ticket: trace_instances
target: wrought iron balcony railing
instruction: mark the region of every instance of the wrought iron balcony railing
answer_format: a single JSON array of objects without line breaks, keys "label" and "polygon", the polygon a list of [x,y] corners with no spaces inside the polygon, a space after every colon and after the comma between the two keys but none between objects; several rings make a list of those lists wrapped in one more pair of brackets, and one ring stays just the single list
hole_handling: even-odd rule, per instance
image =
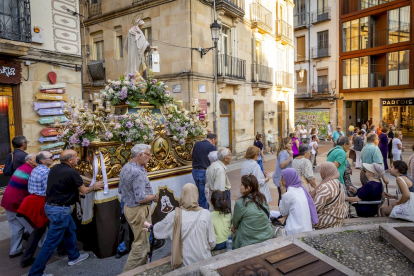
[{"label": "wrought iron balcony railing", "polygon": [[258,64],[252,64],[252,82],[257,82],[271,84],[273,83],[273,68],[270,68],[270,67]]},{"label": "wrought iron balcony railing", "polygon": [[295,29],[306,28],[310,25],[309,16],[309,12],[302,12],[294,15],[294,27]]},{"label": "wrought iron balcony railing", "polygon": [[331,18],[331,8],[329,7],[325,7],[316,11],[312,12],[311,17],[311,23],[314,24],[315,24],[330,20]]},{"label": "wrought iron balcony railing", "polygon": [[270,32],[272,31],[272,12],[257,2],[253,2],[250,6],[250,19],[252,24],[252,28],[257,28]]},{"label": "wrought iron balcony railing", "polygon": [[312,87],[312,92],[321,95],[326,95],[330,94],[330,85],[328,84],[313,84]]},{"label": "wrought iron balcony railing", "polygon": [[220,76],[224,77],[228,77],[245,80],[246,78],[246,61],[241,59],[236,58],[228,55],[221,54],[219,55],[218,56],[218,71],[217,75]]},{"label": "wrought iron balcony railing", "polygon": [[311,57],[313,58],[317,58],[330,57],[331,55],[331,45],[325,45],[327,46],[322,46],[312,47],[311,50]]},{"label": "wrought iron balcony railing", "polygon": [[102,10],[101,3],[99,0],[99,2],[93,3],[90,4],[89,9],[89,17],[92,17],[93,16],[102,14]]},{"label": "wrought iron balcony railing", "polygon": [[30,0],[21,0],[19,1],[0,1],[0,38],[10,40],[31,43],[31,19],[30,4]]},{"label": "wrought iron balcony railing", "polygon": [[275,78],[275,85],[279,87],[285,87],[292,88],[294,87],[293,74],[283,71],[276,71]]},{"label": "wrought iron balcony railing", "polygon": [[291,25],[286,22],[282,20],[276,20],[276,39],[279,40],[280,40],[286,44],[292,43],[293,39],[293,29]]},{"label": "wrought iron balcony railing", "polygon": [[245,0],[218,0],[217,2],[216,0],[216,5],[220,5],[220,2],[223,2],[231,5],[236,8],[240,9],[244,11],[245,9]]}]

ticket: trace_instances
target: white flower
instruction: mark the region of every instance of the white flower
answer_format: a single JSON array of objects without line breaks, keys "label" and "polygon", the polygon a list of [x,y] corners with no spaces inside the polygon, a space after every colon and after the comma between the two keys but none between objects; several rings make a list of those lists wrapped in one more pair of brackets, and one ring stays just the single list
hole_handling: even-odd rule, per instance
[{"label": "white flower", "polygon": [[168,117],[170,119],[174,116],[171,114],[169,114]]},{"label": "white flower", "polygon": [[147,140],[148,138],[145,134],[143,137],[144,140]]},{"label": "white flower", "polygon": [[121,86],[121,82],[120,81],[116,81],[115,84],[119,86],[120,84]]},{"label": "white flower", "polygon": [[109,90],[109,93],[114,93],[114,91],[111,87]]},{"label": "white flower", "polygon": [[107,85],[105,88],[105,90],[109,90],[109,86]]},{"label": "white flower", "polygon": [[188,135],[188,131],[184,131],[185,136],[187,136]]},{"label": "white flower", "polygon": [[141,122],[139,119],[137,119],[134,121],[138,124],[142,123]]},{"label": "white flower", "polygon": [[173,140],[177,141],[178,139],[174,134],[173,139]]},{"label": "white flower", "polygon": [[178,114],[181,114],[181,111],[177,111]]},{"label": "white flower", "polygon": [[111,79],[108,79],[108,83],[111,83],[112,82]]},{"label": "white flower", "polygon": [[129,85],[131,83],[128,81],[124,81],[125,86],[126,85]]},{"label": "white flower", "polygon": [[113,134],[111,133],[110,133],[106,136],[110,139],[114,138],[113,137]]},{"label": "white flower", "polygon": [[124,80],[127,81],[131,80],[130,79],[129,76],[126,76]]}]

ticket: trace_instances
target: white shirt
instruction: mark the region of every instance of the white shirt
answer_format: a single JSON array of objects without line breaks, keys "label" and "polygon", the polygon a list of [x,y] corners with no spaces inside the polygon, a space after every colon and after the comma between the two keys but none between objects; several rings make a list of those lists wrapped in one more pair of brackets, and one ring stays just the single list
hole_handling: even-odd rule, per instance
[{"label": "white shirt", "polygon": [[[216,246],[216,241],[214,228],[211,216],[209,210],[204,209],[197,212],[182,210],[182,239],[187,234],[194,223],[195,224],[189,235],[188,235],[183,243],[182,249],[183,253],[183,263],[185,266],[212,257],[211,250]],[[163,220],[154,225],[154,234],[155,238],[160,239],[173,238],[173,230],[175,210],[167,215]],[[202,212],[197,222],[195,223],[200,211]]]},{"label": "white shirt", "polygon": [[206,172],[206,188],[210,188],[210,190],[218,190],[222,191],[229,190],[231,189],[231,185],[228,178],[226,171],[227,169],[226,167],[222,161],[218,160],[210,165],[207,169]]},{"label": "white shirt", "polygon": [[254,159],[248,159],[242,164],[241,171],[241,177],[244,175],[252,174],[257,178],[259,186],[259,191],[263,194],[265,195],[267,202],[271,202],[273,200],[272,199],[269,188],[268,183],[265,182],[265,177],[258,164]]},{"label": "white shirt", "polygon": [[328,133],[332,133],[331,124],[328,124],[327,129],[328,127]]},{"label": "white shirt", "polygon": [[312,226],[310,212],[307,199],[304,191],[301,187],[297,188],[293,187],[289,187],[286,193],[282,195],[282,199],[280,202],[280,213],[284,216],[288,216],[286,223],[285,229],[287,235],[292,235],[303,232],[312,231]]},{"label": "white shirt", "polygon": [[402,142],[397,138],[393,138],[392,143],[392,153],[402,154],[400,153],[403,151],[398,148],[398,144],[400,144],[402,148]]},{"label": "white shirt", "polygon": [[316,154],[316,149],[315,151],[314,146],[315,144],[317,149],[318,147],[318,143],[315,141],[311,142],[309,145],[311,148],[311,154],[315,154],[314,155]]},{"label": "white shirt", "polygon": [[299,131],[301,135],[301,138],[307,138],[307,133],[308,133],[306,129],[300,129]]}]

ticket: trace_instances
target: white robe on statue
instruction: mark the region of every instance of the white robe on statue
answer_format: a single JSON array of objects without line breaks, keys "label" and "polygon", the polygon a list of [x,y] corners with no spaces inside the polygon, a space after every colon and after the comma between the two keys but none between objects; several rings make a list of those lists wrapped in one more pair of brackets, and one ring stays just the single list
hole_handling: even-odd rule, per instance
[{"label": "white robe on statue", "polygon": [[133,26],[129,31],[125,41],[125,45],[124,47],[127,52],[128,56],[127,61],[127,73],[134,74],[138,71],[142,76],[146,69],[145,58],[145,51],[150,45],[146,39],[141,29],[137,26]]}]

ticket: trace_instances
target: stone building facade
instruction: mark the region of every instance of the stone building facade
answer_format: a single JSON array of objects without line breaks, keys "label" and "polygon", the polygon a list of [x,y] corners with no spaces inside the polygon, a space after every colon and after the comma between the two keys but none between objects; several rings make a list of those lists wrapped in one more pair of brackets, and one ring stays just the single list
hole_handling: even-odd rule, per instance
[{"label": "stone building facade", "polygon": [[[303,81],[297,83],[295,93],[295,107],[298,114],[303,114],[307,112],[311,115],[314,110],[317,110],[329,113],[329,119],[334,127],[338,124],[337,115],[338,88],[337,90],[339,71],[338,64],[339,60],[338,33],[339,23],[338,19],[339,15],[339,4],[337,0],[320,0],[316,1],[308,0],[294,0],[295,5],[294,12],[295,59],[295,63],[296,79],[299,80],[299,72],[302,68],[304,71]],[[302,124],[299,119],[297,123]]]},{"label": "stone building facade", "polygon": [[[4,165],[7,156],[11,150],[11,141],[15,135],[25,135],[29,142],[27,152],[31,153],[40,151],[40,147],[49,143],[39,143],[40,131],[49,125],[39,123],[40,115],[34,109],[34,102],[43,102],[35,99],[40,90],[40,86],[52,84],[48,77],[48,72],[56,72],[56,83],[66,83],[66,96],[81,98],[81,72],[82,60],[81,56],[80,25],[79,17],[72,13],[79,11],[79,5],[77,1],[65,0],[54,0],[42,1],[42,5],[36,4],[32,1],[26,0],[17,1],[7,0],[1,2],[2,9],[0,15],[1,26],[0,37],[0,123],[2,129],[0,136],[0,168]],[[0,188],[8,184],[8,178],[0,174]]]},{"label": "stone building facade", "polygon": [[[247,0],[216,0],[216,16],[222,28],[218,45],[218,61],[217,126],[220,146],[229,147],[236,156],[242,156],[248,146],[252,144],[256,133],[266,134],[268,130],[272,130],[276,141],[287,134],[293,127],[294,102],[293,93],[294,89],[293,2],[289,0],[263,0],[259,1]],[[84,98],[88,98],[90,93],[99,92],[107,79],[115,79],[125,73],[127,53],[123,48],[123,42],[132,23],[138,18],[146,21],[143,30],[152,46],[157,46],[160,57],[160,73],[153,73],[156,78],[167,82],[176,99],[182,100],[187,109],[194,98],[206,102],[209,123],[209,128],[213,130],[215,100],[214,69],[214,49],[202,56],[198,48],[209,48],[213,46],[210,28],[214,18],[213,0],[124,0],[120,1],[96,0],[82,5],[81,10],[85,16],[82,25],[82,50],[84,54],[83,78]]]}]

